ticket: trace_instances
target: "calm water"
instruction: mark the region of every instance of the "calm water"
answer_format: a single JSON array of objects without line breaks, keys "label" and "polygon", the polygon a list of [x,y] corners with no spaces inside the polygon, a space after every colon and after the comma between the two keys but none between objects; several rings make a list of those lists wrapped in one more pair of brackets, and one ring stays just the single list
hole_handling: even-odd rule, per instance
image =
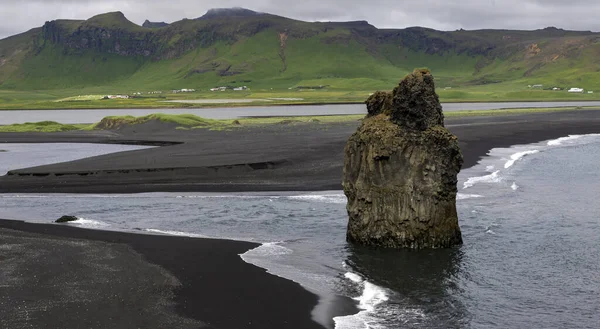
[{"label": "calm water", "polygon": [[[365,104],[352,104],[350,105],[324,105],[251,107],[214,108],[196,109],[114,109],[92,110],[60,110],[0,111],[0,125],[4,125],[29,122],[54,121],[67,124],[80,123],[94,123],[109,115],[123,115],[142,116],[159,112],[175,114],[190,113],[201,117],[213,119],[231,119],[249,116],[284,116],[319,115],[367,114]],[[479,110],[490,110],[506,108],[562,107],[575,106],[600,106],[600,101],[587,101],[585,102],[509,102],[487,103],[447,103],[443,104],[444,111]]]},{"label": "calm water", "polygon": [[271,273],[297,281],[309,289],[323,295],[333,293],[355,298],[362,310],[359,314],[335,319],[338,328],[384,328],[597,328],[600,321],[600,204],[596,199],[600,192],[600,177],[597,160],[600,156],[600,136],[585,136],[495,150],[476,167],[460,172],[458,209],[465,245],[451,250],[407,251],[378,251],[350,246],[344,241],[346,224],[345,197],[340,191],[316,193],[238,193],[234,194],[164,193],[129,195],[0,195],[0,218],[17,218],[46,223],[64,214],[73,214],[83,218],[71,225],[102,229],[236,239],[260,242],[264,245],[241,256],[244,260],[268,269]]},{"label": "calm water", "polygon": [[69,143],[28,144],[4,144],[0,143],[0,175],[4,175],[11,170],[77,160],[111,153],[122,152],[150,148],[149,146],[143,146],[107,144]]}]

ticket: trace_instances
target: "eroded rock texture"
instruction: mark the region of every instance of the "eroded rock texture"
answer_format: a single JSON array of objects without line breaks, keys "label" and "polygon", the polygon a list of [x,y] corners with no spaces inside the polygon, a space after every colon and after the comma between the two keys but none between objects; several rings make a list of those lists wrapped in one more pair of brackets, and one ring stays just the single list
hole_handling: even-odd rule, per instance
[{"label": "eroded rock texture", "polygon": [[445,128],[442,108],[435,90],[433,76],[426,70],[416,70],[401,81],[392,94],[380,92],[375,93],[367,100],[368,114],[360,128],[350,138],[345,149],[343,188],[348,200],[347,208],[349,216],[347,240],[358,244],[397,248],[445,248],[462,243],[456,208],[457,176],[463,161],[457,138]]}]

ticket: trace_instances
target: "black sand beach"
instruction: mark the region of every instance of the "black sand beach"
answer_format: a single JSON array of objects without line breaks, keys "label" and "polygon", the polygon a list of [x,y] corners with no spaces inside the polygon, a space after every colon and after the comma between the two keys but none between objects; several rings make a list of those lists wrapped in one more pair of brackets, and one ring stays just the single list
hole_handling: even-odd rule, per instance
[{"label": "black sand beach", "polygon": [[311,319],[311,312],[319,299],[295,283],[266,273],[264,269],[245,263],[238,255],[257,246],[253,243],[219,240],[135,234],[82,229],[63,225],[46,225],[0,220],[0,328],[210,328],[324,328]]},{"label": "black sand beach", "polygon": [[[166,146],[130,152],[117,153],[70,162],[11,171],[7,176],[0,177],[0,193],[120,193],[192,191],[215,192],[254,191],[309,191],[341,189],[341,182],[344,145],[359,123],[317,123],[279,124],[257,127],[241,127],[226,131],[212,131],[204,129],[178,130],[170,125],[152,123],[133,126],[118,131],[106,132],[100,131],[65,133],[0,133],[0,143],[80,142],[141,144]],[[454,117],[446,119],[446,126],[458,137],[465,160],[463,168],[471,167],[492,148],[531,143],[569,135],[600,132],[600,110],[595,110],[572,111],[498,116]]]},{"label": "black sand beach", "polygon": [[[323,328],[311,318],[311,312],[318,301],[317,297],[293,282],[270,275],[264,270],[244,262],[238,255],[257,246],[253,243],[86,230],[53,224],[45,225],[0,220],[0,327],[7,328],[261,328]],[[311,191],[340,189],[344,144],[360,122],[332,124],[310,123],[237,128],[231,131],[177,130],[170,126],[150,124],[111,132],[102,131],[46,134],[36,133],[1,133],[0,143],[84,142],[167,145],[151,149],[112,154],[65,163],[13,171],[0,179],[0,193],[129,193],[159,191]],[[472,166],[492,148],[529,143],[575,134],[600,133],[600,110],[577,111],[482,117],[447,118],[446,126],[459,137],[466,167]],[[341,309],[337,315],[352,313],[352,309]]]}]

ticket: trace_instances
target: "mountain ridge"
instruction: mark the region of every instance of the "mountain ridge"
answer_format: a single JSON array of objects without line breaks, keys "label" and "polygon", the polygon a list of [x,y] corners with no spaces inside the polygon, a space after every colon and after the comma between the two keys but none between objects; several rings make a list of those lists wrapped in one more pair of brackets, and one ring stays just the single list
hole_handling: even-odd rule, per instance
[{"label": "mountain ridge", "polygon": [[388,84],[417,67],[429,67],[446,86],[541,82],[559,86],[580,82],[600,87],[597,77],[600,60],[600,33],[588,31],[569,31],[553,27],[529,31],[491,29],[442,31],[421,27],[398,29],[379,29],[365,21],[335,22],[306,22],[242,8],[213,9],[196,19],[186,19],[168,24],[147,21],[141,26],[129,21],[121,11],[97,15],[87,20],[54,20],[27,32],[0,40],[0,89],[44,89],[110,85],[145,85],[166,88],[188,85],[210,86],[240,80],[263,87],[273,85],[327,84],[352,89]]}]

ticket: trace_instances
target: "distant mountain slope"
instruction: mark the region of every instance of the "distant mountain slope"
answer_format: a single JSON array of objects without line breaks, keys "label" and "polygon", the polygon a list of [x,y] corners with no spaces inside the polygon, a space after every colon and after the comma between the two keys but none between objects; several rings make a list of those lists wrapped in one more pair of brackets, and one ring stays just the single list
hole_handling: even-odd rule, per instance
[{"label": "distant mountain slope", "polygon": [[204,19],[218,18],[231,17],[248,17],[260,15],[264,15],[263,14],[248,9],[236,7],[234,8],[217,8],[211,9],[205,14],[197,20]]},{"label": "distant mountain slope", "polygon": [[587,88],[600,87],[600,34],[549,28],[533,31],[488,30],[443,32],[419,27],[403,29],[378,29],[366,22],[305,22],[239,8],[229,9],[213,9],[196,20],[185,19],[171,24],[146,22],[143,27],[132,23],[120,12],[98,15],[85,21],[59,20],[48,22],[42,27],[0,41],[0,89],[46,89],[112,86],[122,88],[169,89],[193,87],[200,88],[222,85],[243,85],[264,88],[329,85],[333,88],[348,89],[372,89],[388,86],[416,67],[429,67],[441,86],[479,85],[497,83],[540,84],[565,87],[575,84],[586,84]]},{"label": "distant mountain slope", "polygon": [[168,23],[162,22],[152,22],[148,20],[144,20],[146,21],[142,24],[142,27],[149,28],[159,28],[164,27],[169,25]]}]

